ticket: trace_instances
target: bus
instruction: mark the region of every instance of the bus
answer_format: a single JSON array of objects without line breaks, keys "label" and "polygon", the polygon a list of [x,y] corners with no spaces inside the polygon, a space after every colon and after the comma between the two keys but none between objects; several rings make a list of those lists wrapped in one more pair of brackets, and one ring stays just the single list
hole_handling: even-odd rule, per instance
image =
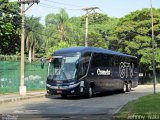
[{"label": "bus", "polygon": [[91,47],[73,47],[69,48],[63,48],[59,50],[54,52],[51,56],[48,67],[48,74],[46,82],[46,85],[47,93],[51,95],[61,95],[62,97],[66,97],[69,95],[85,95],[91,98],[94,94],[107,91],[119,90],[124,93],[126,92],[130,92],[132,87],[133,88],[138,86],[138,66],[137,57],[135,56],[129,55],[114,51],[101,48]]}]

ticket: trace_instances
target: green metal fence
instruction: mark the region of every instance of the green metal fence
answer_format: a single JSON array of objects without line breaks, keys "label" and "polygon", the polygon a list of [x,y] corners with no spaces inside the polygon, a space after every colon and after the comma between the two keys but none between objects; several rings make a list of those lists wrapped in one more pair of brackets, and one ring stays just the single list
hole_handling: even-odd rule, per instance
[{"label": "green metal fence", "polygon": [[[15,62],[11,61],[0,61],[0,94],[7,93],[18,92],[19,88],[20,74],[20,62],[18,61]],[[25,86],[26,86],[28,91],[33,90],[38,90],[45,89],[45,84],[47,73],[47,65],[44,66],[44,69],[41,69],[40,63],[25,63]]]},{"label": "green metal fence", "polygon": [[[20,91],[19,90],[20,72],[20,62],[18,61],[0,61],[0,94],[7,93],[11,93]],[[27,87],[27,91],[36,90],[40,90],[45,89],[46,84],[47,70],[47,63],[44,67],[44,69],[41,69],[41,67],[40,63],[25,63],[25,86]],[[139,79],[139,83],[142,84],[152,83],[153,78],[146,77],[145,79],[144,77]],[[157,82],[160,83],[160,76],[158,76],[159,74],[157,76]]]}]

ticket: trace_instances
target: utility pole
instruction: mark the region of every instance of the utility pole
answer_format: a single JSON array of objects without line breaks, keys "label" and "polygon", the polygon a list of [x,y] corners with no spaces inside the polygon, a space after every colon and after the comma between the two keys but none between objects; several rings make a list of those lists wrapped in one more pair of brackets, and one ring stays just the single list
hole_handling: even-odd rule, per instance
[{"label": "utility pole", "polygon": [[86,14],[86,23],[85,32],[86,30],[85,35],[85,47],[89,46],[88,45],[88,14]]},{"label": "utility pole", "polygon": [[151,12],[151,16],[152,30],[152,63],[153,75],[153,79],[154,77],[153,82],[153,89],[154,91],[153,92],[155,95],[156,91],[156,84],[157,80],[156,79],[156,72],[155,68],[156,70],[155,65],[155,48],[154,44],[155,46],[154,35],[154,30],[153,19],[153,15],[152,4],[152,0],[150,0]]},{"label": "utility pole", "polygon": [[85,47],[89,46],[88,45],[88,21],[89,13],[93,12],[91,11],[95,12],[96,9],[100,9],[97,7],[91,7],[89,8],[83,8],[82,10],[86,11],[86,16],[85,14],[86,19],[85,32],[86,30],[85,35]]},{"label": "utility pole", "polygon": [[[25,21],[25,11],[26,11],[35,3],[37,3],[38,5],[39,1],[40,0],[21,0],[17,1],[21,4],[21,12],[22,20],[21,27],[22,31],[21,36],[21,53],[20,68],[20,79],[19,94],[22,95],[26,95],[26,86],[24,84],[24,41],[25,27],[24,29]],[[30,5],[25,9],[25,4],[26,4]]]}]

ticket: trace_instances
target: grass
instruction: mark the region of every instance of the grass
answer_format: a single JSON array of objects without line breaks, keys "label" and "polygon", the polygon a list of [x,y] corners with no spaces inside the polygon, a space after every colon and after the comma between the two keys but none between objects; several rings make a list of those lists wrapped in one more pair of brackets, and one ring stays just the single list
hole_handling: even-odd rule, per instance
[{"label": "grass", "polygon": [[160,93],[158,93],[156,94],[148,95],[140,98],[131,102],[130,102],[126,105],[115,115],[115,119],[118,120],[126,120],[124,119],[133,120],[152,120],[152,119],[156,120],[160,120]]}]

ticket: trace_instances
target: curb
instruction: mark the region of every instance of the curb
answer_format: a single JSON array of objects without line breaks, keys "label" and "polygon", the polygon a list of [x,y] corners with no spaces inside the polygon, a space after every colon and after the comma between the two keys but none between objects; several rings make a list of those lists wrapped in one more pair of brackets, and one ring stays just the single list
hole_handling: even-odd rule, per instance
[{"label": "curb", "polygon": [[40,98],[45,97],[45,93],[41,93],[38,95],[31,95],[21,96],[17,96],[9,98],[0,99],[0,104],[3,104],[13,102],[24,100],[36,98]]}]

